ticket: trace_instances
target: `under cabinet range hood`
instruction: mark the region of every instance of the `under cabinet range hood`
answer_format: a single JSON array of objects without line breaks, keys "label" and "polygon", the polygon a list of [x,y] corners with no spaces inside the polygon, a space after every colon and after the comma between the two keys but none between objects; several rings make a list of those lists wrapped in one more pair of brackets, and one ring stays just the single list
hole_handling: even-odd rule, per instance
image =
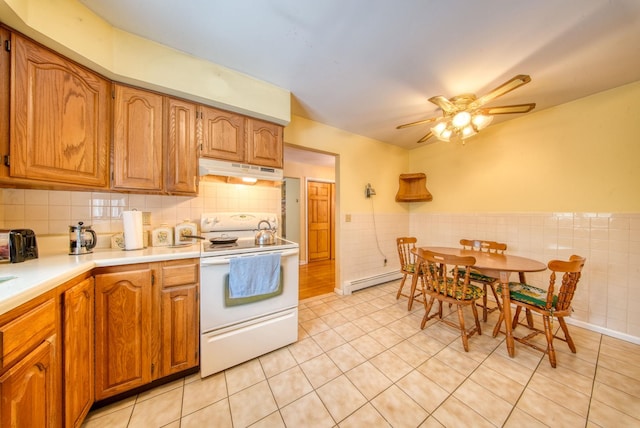
[{"label": "under cabinet range hood", "polygon": [[210,175],[214,175],[230,177],[238,177],[244,179],[248,182],[254,182],[257,180],[283,181],[283,170],[277,168],[253,165],[236,162],[219,160],[207,158],[199,158],[199,176]]}]

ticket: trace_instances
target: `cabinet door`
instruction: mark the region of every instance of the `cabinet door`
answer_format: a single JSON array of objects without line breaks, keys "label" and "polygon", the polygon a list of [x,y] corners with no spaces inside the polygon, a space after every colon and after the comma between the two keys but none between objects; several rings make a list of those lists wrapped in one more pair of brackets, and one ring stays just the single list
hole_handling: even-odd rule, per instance
[{"label": "cabinet door", "polygon": [[117,189],[155,191],[160,192],[162,188],[162,171],[163,129],[162,125],[163,111],[163,96],[155,93],[122,85],[115,85],[114,116],[114,143],[112,188]]},{"label": "cabinet door", "polygon": [[174,194],[184,194],[193,195],[197,194],[197,155],[196,120],[196,106],[191,103],[171,98],[165,96],[165,126],[166,130],[165,171],[165,191]]},{"label": "cabinet door", "polygon": [[258,165],[279,168],[283,168],[283,127],[272,123],[250,118],[247,123],[248,145],[248,152],[247,159],[248,163]]},{"label": "cabinet door", "polygon": [[13,34],[12,53],[14,57],[12,76],[10,139],[10,153],[2,153],[10,156],[10,176],[19,178],[87,187],[108,187],[108,172],[110,129],[109,113],[110,102],[109,98],[110,82],[93,73],[18,35]]},{"label": "cabinet door", "polygon": [[194,285],[166,289],[162,290],[161,307],[162,318],[161,323],[162,334],[161,347],[161,376],[165,376],[191,368],[198,365],[198,309],[197,294],[198,286]]},{"label": "cabinet door", "polygon": [[58,400],[56,390],[55,334],[43,342],[18,362],[0,377],[0,427],[52,427],[59,426],[57,411]]},{"label": "cabinet door", "polygon": [[64,390],[65,404],[65,427],[79,427],[92,406],[94,399],[94,285],[93,278],[88,278],[64,292],[63,319]]},{"label": "cabinet door", "polygon": [[0,27],[0,157],[2,157],[0,164],[0,179],[6,178],[9,174],[9,169],[4,164],[4,156],[9,155],[9,132],[10,110],[10,73],[11,69],[10,65],[11,61],[10,52],[4,49],[5,43],[9,41],[11,34],[7,29]]},{"label": "cabinet door", "polygon": [[96,313],[95,356],[96,365],[95,369],[96,399],[99,400],[145,384],[152,380],[151,318],[152,314],[152,269],[147,269],[136,270],[99,274],[95,276],[95,309]]},{"label": "cabinet door", "polygon": [[160,375],[165,376],[197,366],[199,361],[199,304],[198,300],[199,276],[199,261],[195,259],[164,262],[162,267],[161,316],[161,366]]},{"label": "cabinet door", "polygon": [[245,162],[245,147],[246,143],[245,130],[245,117],[233,113],[227,112],[204,106],[201,106],[201,136],[200,134],[202,156],[226,160],[241,162]]}]

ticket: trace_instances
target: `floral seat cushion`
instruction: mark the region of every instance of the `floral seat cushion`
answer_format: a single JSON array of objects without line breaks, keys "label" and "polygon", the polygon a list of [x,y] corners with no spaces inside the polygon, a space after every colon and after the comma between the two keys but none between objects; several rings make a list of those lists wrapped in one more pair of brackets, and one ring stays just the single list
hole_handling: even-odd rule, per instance
[{"label": "floral seat cushion", "polygon": [[[489,284],[494,282],[498,280],[496,278],[485,275],[482,274],[476,271],[472,270],[470,273],[470,280],[473,281],[487,283]],[[459,273],[460,276],[464,276],[466,274],[466,270],[465,269],[461,269],[460,268]]]},{"label": "floral seat cushion", "polygon": [[405,264],[403,267],[403,271],[411,273],[415,273],[416,268],[416,264],[412,264],[414,263],[410,264]]},{"label": "floral seat cushion", "polygon": [[[515,282],[509,282],[510,299],[514,301],[518,301],[538,307],[546,310],[547,290],[546,290],[523,283]],[[552,302],[553,308],[555,308],[557,304],[557,296],[554,294]],[[498,286],[497,292],[501,294],[501,286]]]},{"label": "floral seat cushion", "polygon": [[[466,293],[463,297],[462,292],[462,288],[461,286],[456,289],[455,296],[453,296],[453,280],[449,278],[446,285],[446,295],[450,297],[454,297],[458,300],[474,300],[480,298],[484,296],[484,292],[482,288],[476,286],[471,284],[467,285],[466,289]],[[441,282],[438,283],[440,293],[444,293],[444,284]]]}]

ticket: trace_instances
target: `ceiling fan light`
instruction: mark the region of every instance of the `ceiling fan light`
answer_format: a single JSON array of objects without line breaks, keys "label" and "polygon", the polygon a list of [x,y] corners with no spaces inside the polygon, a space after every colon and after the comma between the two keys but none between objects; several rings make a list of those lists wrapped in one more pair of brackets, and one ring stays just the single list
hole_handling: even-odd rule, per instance
[{"label": "ceiling fan light", "polygon": [[468,138],[476,134],[476,131],[474,130],[472,126],[467,126],[463,128],[461,134],[461,138]]},{"label": "ceiling fan light", "polygon": [[431,128],[432,132],[437,135],[441,135],[445,130],[447,126],[445,122],[441,122]]},{"label": "ceiling fan light", "polygon": [[477,114],[473,116],[472,121],[472,123],[477,131],[481,130],[488,126],[492,121],[494,116]]},{"label": "ceiling fan light", "polygon": [[468,125],[471,121],[471,114],[466,111],[462,111],[457,113],[456,114],[452,119],[451,123],[457,128],[463,128]]}]

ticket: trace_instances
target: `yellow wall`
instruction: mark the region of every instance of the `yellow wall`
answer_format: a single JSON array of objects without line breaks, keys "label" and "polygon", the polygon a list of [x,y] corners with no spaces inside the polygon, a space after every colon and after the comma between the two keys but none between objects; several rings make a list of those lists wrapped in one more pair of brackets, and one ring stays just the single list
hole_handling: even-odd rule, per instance
[{"label": "yellow wall", "polygon": [[370,183],[376,191],[374,198],[376,212],[396,213],[409,212],[407,203],[395,203],[395,195],[398,189],[398,175],[408,172],[409,160],[408,151],[402,148],[357,135],[294,115],[291,122],[284,130],[284,142],[291,144],[311,148],[338,155],[336,167],[336,181],[338,185],[338,204],[342,213],[368,212],[371,208],[371,203],[364,194],[366,184]]},{"label": "yellow wall", "polygon": [[0,21],[68,57],[115,80],[136,85],[275,122],[284,125],[290,121],[290,95],[289,91],[210,62],[205,61],[112,27],[76,0],[0,0]]},{"label": "yellow wall", "polygon": [[467,212],[471,211],[488,212],[544,211],[583,212],[640,212],[640,119],[640,81],[553,108],[527,114],[504,123],[493,125],[467,141],[465,145],[442,142],[431,143],[410,152],[410,164],[413,171],[427,173],[427,187],[433,195],[433,202],[412,205],[412,212]]}]

